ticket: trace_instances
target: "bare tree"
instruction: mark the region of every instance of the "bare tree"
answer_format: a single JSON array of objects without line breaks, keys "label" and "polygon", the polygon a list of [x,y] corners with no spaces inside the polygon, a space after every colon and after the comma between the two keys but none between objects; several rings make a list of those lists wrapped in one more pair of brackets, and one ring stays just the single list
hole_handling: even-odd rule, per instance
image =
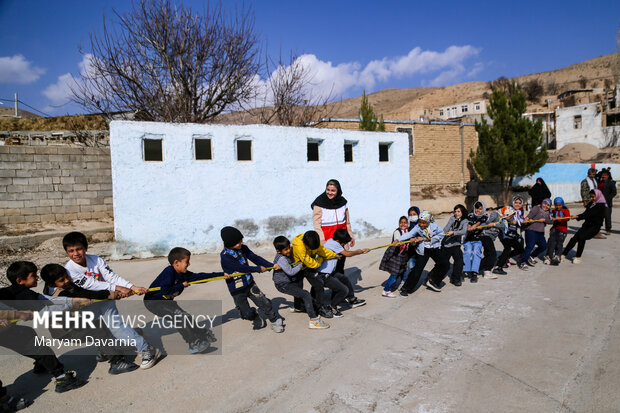
[{"label": "bare tree", "polygon": [[302,59],[291,53],[289,62],[284,63],[281,53],[277,66],[267,55],[264,66],[267,79],[263,92],[258,98],[261,108],[253,110],[258,116],[261,123],[268,124],[275,124],[291,126],[305,126],[312,122],[316,122],[330,113],[328,103],[331,96],[331,91],[326,97],[319,94],[313,94],[313,74],[308,67],[304,65]]},{"label": "bare tree", "polygon": [[251,98],[254,92],[254,77],[259,71],[259,41],[254,29],[254,17],[249,9],[237,9],[233,12],[223,11],[221,2],[214,5],[207,4],[202,15],[169,0],[136,0],[128,13],[122,15],[114,10],[115,20],[110,26],[104,17],[103,34],[90,34],[90,52],[80,51],[84,55],[91,54],[89,66],[73,84],[73,100],[89,110],[109,114],[113,112],[133,112],[138,119],[145,120],[183,122],[206,122],[226,110]]}]

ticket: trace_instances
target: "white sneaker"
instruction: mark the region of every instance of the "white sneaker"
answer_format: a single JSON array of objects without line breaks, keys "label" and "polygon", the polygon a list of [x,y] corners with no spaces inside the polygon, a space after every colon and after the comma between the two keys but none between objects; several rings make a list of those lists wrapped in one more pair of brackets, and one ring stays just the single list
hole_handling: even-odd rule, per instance
[{"label": "white sneaker", "polygon": [[320,316],[312,320],[311,318],[309,321],[309,328],[312,329],[326,329],[330,327],[329,324],[321,320]]},{"label": "white sneaker", "polygon": [[382,295],[383,297],[392,298],[396,298],[396,294],[390,291],[384,291],[386,290],[382,291]]},{"label": "white sneaker", "polygon": [[551,259],[547,256],[545,256],[543,262],[546,265],[550,265],[551,263]]},{"label": "white sneaker", "polygon": [[566,259],[566,256],[565,255],[561,255],[560,258],[560,263],[564,263]]},{"label": "white sneaker", "polygon": [[574,259],[573,257],[572,263],[575,264],[580,264],[582,261],[580,257],[575,257]]},{"label": "white sneaker", "polygon": [[484,271],[483,276],[484,278],[491,279],[497,279],[498,277],[497,275],[492,273],[493,272],[486,270],[488,271]]}]

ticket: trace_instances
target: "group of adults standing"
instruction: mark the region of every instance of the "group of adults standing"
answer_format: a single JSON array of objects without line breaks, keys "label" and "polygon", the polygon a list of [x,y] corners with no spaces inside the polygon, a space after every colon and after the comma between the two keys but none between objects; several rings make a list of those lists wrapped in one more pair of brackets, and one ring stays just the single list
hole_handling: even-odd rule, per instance
[{"label": "group of adults standing", "polygon": [[[600,171],[598,171],[594,168],[590,168],[588,171],[587,176],[581,183],[581,198],[585,207],[590,201],[590,191],[597,189],[601,191],[605,199],[607,205],[604,222],[606,235],[611,235],[612,225],[612,219],[611,219],[613,204],[613,199],[617,194],[616,182],[612,178],[610,168],[604,168]],[[606,237],[599,233],[594,237],[599,238],[604,238]]]}]

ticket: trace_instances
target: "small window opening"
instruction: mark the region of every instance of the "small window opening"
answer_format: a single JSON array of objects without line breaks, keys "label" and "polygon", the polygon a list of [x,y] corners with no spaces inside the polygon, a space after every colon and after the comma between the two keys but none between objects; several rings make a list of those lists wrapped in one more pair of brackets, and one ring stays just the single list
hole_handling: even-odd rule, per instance
[{"label": "small window opening", "polygon": [[194,139],[195,149],[195,160],[212,160],[212,154],[211,139],[199,139]]},{"label": "small window opening", "polygon": [[307,143],[307,161],[310,162],[315,162],[319,161],[319,150],[320,142],[314,141],[310,141],[310,139]]},{"label": "small window opening", "polygon": [[143,139],[144,157],[144,161],[163,161],[162,140],[160,139]]},{"label": "small window opening", "polygon": [[237,140],[237,161],[252,161],[252,141],[248,140]]},{"label": "small window opening", "polygon": [[389,149],[391,144],[389,143],[379,143],[379,161],[382,162],[389,162]]}]

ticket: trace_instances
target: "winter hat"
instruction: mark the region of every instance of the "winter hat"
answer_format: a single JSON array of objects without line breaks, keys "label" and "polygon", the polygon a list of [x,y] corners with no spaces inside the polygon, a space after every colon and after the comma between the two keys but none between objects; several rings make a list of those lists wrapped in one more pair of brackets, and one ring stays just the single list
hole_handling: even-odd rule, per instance
[{"label": "winter hat", "polygon": [[517,212],[510,206],[505,206],[500,209],[500,213],[503,218],[507,218],[515,214]]},{"label": "winter hat", "polygon": [[226,248],[230,248],[237,244],[243,240],[243,235],[239,230],[231,226],[227,226],[221,229],[221,237],[223,241]]},{"label": "winter hat", "polygon": [[419,220],[425,221],[430,223],[435,221],[434,220],[432,213],[428,211],[425,210],[420,213]]}]

